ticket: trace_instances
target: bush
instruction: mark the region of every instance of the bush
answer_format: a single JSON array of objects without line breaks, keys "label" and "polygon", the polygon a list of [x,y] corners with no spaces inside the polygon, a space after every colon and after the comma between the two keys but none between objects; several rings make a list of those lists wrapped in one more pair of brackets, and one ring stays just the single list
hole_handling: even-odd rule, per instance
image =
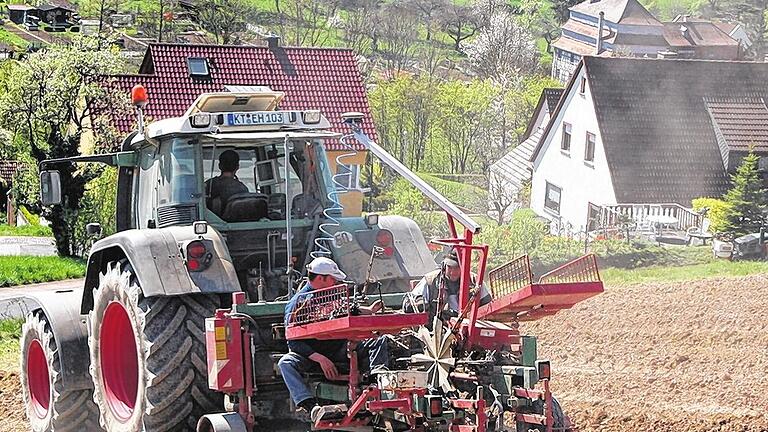
[{"label": "bush", "polygon": [[492,268],[499,266],[524,254],[531,254],[540,247],[546,239],[546,226],[531,209],[520,209],[513,212],[509,222],[501,225],[492,222],[484,224],[480,233],[475,242],[489,244],[489,264]]},{"label": "bush", "polygon": [[80,204],[79,210],[75,218],[74,241],[75,250],[82,256],[87,254],[92,239],[87,236],[85,228],[88,223],[100,223],[102,230],[102,236],[112,235],[116,230],[116,200],[117,170],[113,167],[103,166],[100,174],[95,178],[87,183],[85,192]]},{"label": "bush", "polygon": [[50,227],[38,225],[16,226],[10,226],[6,224],[0,224],[0,237],[5,236],[21,236],[44,237],[52,237],[53,235]]},{"label": "bush", "polygon": [[709,232],[721,232],[727,227],[727,214],[729,206],[726,202],[720,199],[712,198],[703,198],[697,198],[692,201],[692,207],[694,211],[699,212],[705,208],[709,209],[706,216],[710,221]]},{"label": "bush", "polygon": [[27,222],[32,226],[40,226],[40,220],[39,216],[36,215],[31,213],[26,207],[22,206],[19,207],[19,212],[23,215]]}]

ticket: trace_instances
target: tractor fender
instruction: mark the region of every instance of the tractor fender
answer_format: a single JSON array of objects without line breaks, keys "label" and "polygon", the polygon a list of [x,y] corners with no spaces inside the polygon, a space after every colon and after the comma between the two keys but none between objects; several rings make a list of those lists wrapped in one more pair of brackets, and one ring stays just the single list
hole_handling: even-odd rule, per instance
[{"label": "tractor fender", "polygon": [[[98,288],[100,275],[109,263],[126,259],[130,264],[145,297],[160,296],[173,296],[200,293],[228,293],[240,291],[240,287],[231,257],[219,232],[209,225],[206,234],[199,235],[194,233],[192,226],[178,226],[158,229],[125,230],[94,243],[88,262],[81,312],[86,314],[93,307],[93,290]],[[193,240],[206,240],[211,254],[210,265],[204,270],[196,272],[189,272],[186,266],[183,248],[186,243]]]},{"label": "tractor fender", "polygon": [[427,246],[427,243],[419,226],[411,219],[402,216],[392,215],[384,215],[379,218],[379,227],[388,230],[393,233],[394,244],[398,257],[398,259],[408,275],[420,277],[429,272],[436,269],[437,265]]},{"label": "tractor fender", "polygon": [[61,365],[61,377],[63,382],[68,390],[83,390],[93,388],[89,368],[89,359],[88,336],[85,317],[80,315],[80,302],[82,294],[82,288],[57,291],[46,291],[26,293],[21,297],[32,311],[42,310],[50,325],[55,339]]},{"label": "tractor fender", "polygon": [[372,280],[409,279],[418,279],[438,267],[429,250],[420,228],[414,221],[406,217],[391,215],[379,216],[378,225],[370,227],[366,226],[362,218],[344,218],[334,232],[335,247],[332,253],[342,269],[353,281],[365,281],[372,248],[377,234],[381,230],[386,229],[392,233],[394,252],[393,256],[376,259],[373,264],[371,274]]}]

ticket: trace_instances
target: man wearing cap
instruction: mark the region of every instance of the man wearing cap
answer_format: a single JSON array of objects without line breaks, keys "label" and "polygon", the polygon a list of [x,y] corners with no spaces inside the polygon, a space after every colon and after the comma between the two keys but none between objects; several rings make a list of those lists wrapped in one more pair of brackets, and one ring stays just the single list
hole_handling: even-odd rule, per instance
[{"label": "man wearing cap", "polygon": [[[289,352],[280,358],[278,365],[292,399],[297,407],[311,413],[317,402],[301,374],[319,366],[326,378],[330,380],[337,380],[340,375],[334,362],[347,363],[347,340],[325,340],[306,339],[287,341]],[[296,293],[286,305],[284,318],[286,327],[292,316],[312,295],[312,291],[331,287],[339,284],[346,279],[346,274],[339,269],[337,264],[329,258],[320,257],[307,264],[308,280]],[[379,338],[360,342],[357,348],[359,354],[367,351],[370,370],[386,366],[388,354],[385,339]],[[374,314],[384,306],[379,299],[370,306],[361,306],[359,310],[361,314]]]},{"label": "man wearing cap", "polygon": [[[459,290],[462,270],[456,249],[452,249],[450,253],[444,258],[440,269],[427,273],[408,295],[404,297],[403,309],[407,312],[418,310],[426,310],[429,314],[428,326],[432,324],[432,319],[435,315],[440,294],[441,283],[444,287],[442,295],[443,310],[441,312],[451,316],[459,316]],[[484,284],[480,289],[480,305],[485,305],[491,301],[491,297]],[[472,285],[477,280],[476,274],[470,273]]]},{"label": "man wearing cap", "polygon": [[247,186],[237,179],[236,173],[239,168],[239,154],[233,150],[226,150],[219,155],[219,168],[221,172],[219,176],[211,178],[205,182],[205,189],[207,196],[207,207],[220,216],[225,207],[227,202],[232,195],[249,192]]}]

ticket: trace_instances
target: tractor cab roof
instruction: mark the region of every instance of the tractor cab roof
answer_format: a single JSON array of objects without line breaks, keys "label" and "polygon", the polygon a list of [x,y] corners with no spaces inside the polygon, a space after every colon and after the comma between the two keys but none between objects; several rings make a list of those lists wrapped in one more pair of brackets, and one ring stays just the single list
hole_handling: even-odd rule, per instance
[{"label": "tractor cab roof", "polygon": [[138,145],[146,139],[159,139],[167,136],[186,135],[198,135],[217,140],[230,138],[234,140],[267,140],[272,142],[285,139],[287,134],[290,138],[317,139],[338,138],[339,134],[328,131],[330,124],[326,117],[318,110],[284,111],[279,110],[279,104],[285,93],[273,91],[265,87],[252,92],[227,92],[202,94],[192,103],[183,116],[156,121],[146,127],[145,135],[139,134],[132,140],[132,144]]}]

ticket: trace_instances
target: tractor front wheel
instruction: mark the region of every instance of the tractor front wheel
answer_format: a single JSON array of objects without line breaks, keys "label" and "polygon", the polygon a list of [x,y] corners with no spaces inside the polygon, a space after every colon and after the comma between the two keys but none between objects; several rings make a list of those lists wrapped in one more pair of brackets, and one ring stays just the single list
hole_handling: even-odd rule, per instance
[{"label": "tractor front wheel", "polygon": [[144,297],[130,268],[121,269],[120,264],[111,264],[101,278],[99,287],[94,294],[94,307],[90,315],[89,343],[91,363],[91,374],[94,384],[94,399],[98,405],[102,427],[112,432],[149,432],[194,430],[199,416],[223,409],[223,397],[208,390],[205,352],[204,319],[213,315],[219,304],[217,296],[191,295],[171,297]]},{"label": "tractor front wheel", "polygon": [[57,344],[48,320],[42,311],[36,311],[28,315],[22,329],[21,344],[21,380],[24,403],[32,432],[60,431],[64,432],[87,431],[98,431],[98,410],[92,399],[92,391],[88,389],[69,389],[61,378],[61,361]]}]

